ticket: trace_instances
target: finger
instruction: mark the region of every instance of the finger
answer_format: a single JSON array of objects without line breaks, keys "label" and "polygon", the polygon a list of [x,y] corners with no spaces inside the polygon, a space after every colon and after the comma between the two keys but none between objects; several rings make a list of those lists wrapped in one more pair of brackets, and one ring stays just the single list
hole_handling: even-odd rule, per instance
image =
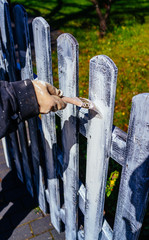
[{"label": "finger", "polygon": [[51,96],[52,95],[57,95],[58,97],[59,93],[59,90],[53,86],[51,84],[47,83],[47,89]]},{"label": "finger", "polygon": [[63,91],[59,89],[58,90],[58,95],[59,97],[63,97]]},{"label": "finger", "polygon": [[58,110],[57,105],[56,105],[52,106],[52,107],[50,111],[55,112]]},{"label": "finger", "polygon": [[64,100],[59,100],[58,110],[62,110],[63,109],[67,106],[66,102],[62,101]]},{"label": "finger", "polygon": [[65,108],[67,104],[60,98],[56,96],[53,96],[55,100],[55,102],[57,105],[57,110],[61,110]]}]

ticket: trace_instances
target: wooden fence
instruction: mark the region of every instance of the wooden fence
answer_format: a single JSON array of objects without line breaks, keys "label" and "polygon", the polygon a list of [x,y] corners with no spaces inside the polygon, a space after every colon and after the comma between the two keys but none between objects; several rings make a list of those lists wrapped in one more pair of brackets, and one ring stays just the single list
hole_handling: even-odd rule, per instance
[{"label": "wooden fence", "polygon": [[[113,125],[113,120],[117,75],[117,68],[113,62],[109,57],[102,55],[93,57],[90,61],[89,86],[89,99],[95,103],[100,113],[98,114],[91,110],[85,110],[69,104],[63,111],[42,115],[41,122],[39,118],[33,118],[19,124],[17,132],[11,134],[2,140],[7,164],[11,169],[15,165],[19,179],[26,184],[27,189],[38,201],[40,207],[45,213],[50,207],[50,214],[52,223],[58,232],[60,232],[64,222],[66,240],[94,240],[98,239],[107,240],[133,240],[138,239],[143,220],[148,198],[149,172],[149,94],[146,93],[135,96],[132,100],[132,106],[129,124],[128,134]],[[25,10],[22,6],[16,5],[13,10],[15,23],[15,44],[17,44],[19,57],[19,69],[15,54],[14,43],[9,12],[8,3],[4,0],[0,0],[0,28],[1,32],[0,47],[0,80],[16,81],[20,79],[34,78],[31,55],[31,46],[27,21],[27,15]],[[77,41],[71,34],[61,34],[57,40],[59,86],[63,91],[66,96],[73,97],[78,96],[78,76],[79,46]],[[38,17],[33,20],[33,31],[36,60],[37,74],[37,78],[53,84],[50,33],[50,26],[42,17]],[[120,185],[114,225],[113,231],[103,216],[106,184],[109,161],[110,157],[122,166],[121,181]],[[79,133],[83,135],[87,140],[87,160],[85,184],[81,183],[79,179]],[[62,149],[58,146],[55,121],[56,113],[60,119],[61,123]],[[84,217],[84,222],[81,227],[78,224],[79,216],[78,211],[81,211]]]}]

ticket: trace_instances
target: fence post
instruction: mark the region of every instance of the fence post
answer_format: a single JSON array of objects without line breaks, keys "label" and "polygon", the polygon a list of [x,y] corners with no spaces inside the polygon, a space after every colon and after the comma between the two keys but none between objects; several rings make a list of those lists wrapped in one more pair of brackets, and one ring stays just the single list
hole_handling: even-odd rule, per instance
[{"label": "fence post", "polygon": [[[56,140],[55,116],[55,113],[51,112],[50,113],[42,116],[42,127],[44,135],[44,139],[46,159],[47,180],[48,188],[46,191],[47,200],[50,206],[50,211],[51,221],[54,226],[59,233],[61,229],[61,222],[59,216],[60,212],[59,179],[57,178],[56,169],[57,165],[56,146],[57,145]],[[33,20],[33,31],[35,48],[36,62],[38,79],[42,80],[49,83],[53,85],[52,66],[51,50],[50,29],[49,25],[42,17],[38,17]]]},{"label": "fence post", "polygon": [[[79,132],[77,115],[78,117],[78,110],[76,106],[71,105],[67,104],[69,105],[63,111],[61,119],[62,136],[63,154],[63,172],[64,194],[65,218],[65,235],[67,240],[77,240],[77,231],[78,227],[77,220],[78,198],[79,176],[78,165],[79,167],[78,139],[78,134]],[[72,35],[68,34],[63,34],[58,37],[57,41],[58,59],[59,81],[60,88],[63,92],[65,96],[74,97],[78,96],[78,44],[76,40]]]},{"label": "fence post", "polygon": [[87,161],[86,184],[86,191],[85,214],[85,240],[92,240],[90,239],[98,240],[99,234],[101,232],[103,220],[104,203],[106,182],[108,166],[108,162],[110,151],[111,137],[112,133],[113,117],[115,98],[116,87],[117,73],[117,69],[115,65],[110,58],[106,56],[100,55],[99,56],[93,57],[90,61],[90,72],[89,93],[89,97],[95,104],[99,110],[99,114],[98,114],[90,109],[89,116],[89,124],[87,146]]},{"label": "fence post", "polygon": [[138,239],[142,224],[145,211],[147,204],[149,189],[149,94],[144,93],[133,97],[132,104],[129,126],[128,135],[126,145],[126,159],[124,168],[123,168],[119,193],[117,208],[114,227],[114,240],[127,240]]}]

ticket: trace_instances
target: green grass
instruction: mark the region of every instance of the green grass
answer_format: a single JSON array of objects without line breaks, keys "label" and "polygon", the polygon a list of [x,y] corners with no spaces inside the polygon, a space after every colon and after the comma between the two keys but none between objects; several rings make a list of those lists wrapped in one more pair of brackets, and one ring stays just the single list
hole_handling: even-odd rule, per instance
[{"label": "green grass", "polygon": [[[56,0],[28,1],[20,0],[16,2],[23,4],[29,14],[36,16],[42,16],[48,21],[52,29],[58,29],[62,32],[69,32],[76,38],[79,44],[79,92],[80,96],[87,97],[88,95],[89,67],[89,61],[93,56],[101,54],[107,55],[114,61],[118,68],[118,77],[116,98],[114,120],[114,124],[127,132],[131,105],[131,99],[136,94],[149,91],[149,84],[148,80],[149,76],[149,50],[148,46],[149,26],[149,4],[147,0],[137,0],[125,1],[123,0],[115,1],[112,6],[110,19],[108,25],[108,33],[104,39],[99,39],[99,32],[98,21],[95,10],[90,1],[88,0]],[[53,48],[53,70],[54,84],[58,87],[57,58],[56,48]],[[10,2],[15,3],[15,0]]]}]

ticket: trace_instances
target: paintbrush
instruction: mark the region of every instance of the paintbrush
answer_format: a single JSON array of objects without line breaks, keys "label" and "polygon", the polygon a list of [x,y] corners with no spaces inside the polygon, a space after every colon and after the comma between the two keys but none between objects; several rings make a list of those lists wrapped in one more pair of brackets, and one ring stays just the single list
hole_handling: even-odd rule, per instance
[{"label": "paintbrush", "polygon": [[93,102],[88,99],[80,97],[69,97],[63,96],[63,94],[61,90],[59,88],[59,93],[58,95],[62,98],[64,102],[68,103],[73,104],[79,107],[93,110],[97,112],[98,114],[99,112],[99,111]]}]

